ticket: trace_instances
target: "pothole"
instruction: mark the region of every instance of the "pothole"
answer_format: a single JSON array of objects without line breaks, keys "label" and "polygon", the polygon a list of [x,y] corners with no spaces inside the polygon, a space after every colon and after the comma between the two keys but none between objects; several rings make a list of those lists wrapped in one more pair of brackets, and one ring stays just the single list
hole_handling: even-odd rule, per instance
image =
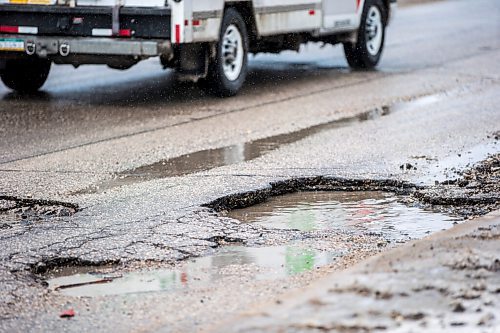
[{"label": "pothole", "polygon": [[51,271],[47,276],[50,289],[71,296],[82,296],[89,297],[171,291],[212,287],[214,285],[223,286],[229,281],[240,281],[244,283],[291,278],[333,263],[338,259],[351,255],[356,251],[358,256],[366,256],[369,250],[389,244],[421,238],[430,233],[449,228],[459,219],[406,206],[398,202],[398,197],[387,192],[375,191],[347,192],[337,191],[335,192],[299,192],[271,198],[267,202],[250,207],[233,211],[225,214],[244,223],[256,223],[268,229],[292,229],[300,231],[300,239],[271,245],[256,242],[251,246],[231,245],[218,248],[215,254],[186,261],[167,269],[140,271],[120,274],[112,267],[102,267],[64,268]]},{"label": "pothole", "polygon": [[[8,224],[16,223],[20,221],[31,222],[54,217],[66,217],[74,215],[79,209],[78,205],[70,203],[48,200],[28,199],[9,196],[0,196],[0,217],[3,216],[4,220],[8,220]],[[5,218],[5,216],[9,217],[11,218]]]}]

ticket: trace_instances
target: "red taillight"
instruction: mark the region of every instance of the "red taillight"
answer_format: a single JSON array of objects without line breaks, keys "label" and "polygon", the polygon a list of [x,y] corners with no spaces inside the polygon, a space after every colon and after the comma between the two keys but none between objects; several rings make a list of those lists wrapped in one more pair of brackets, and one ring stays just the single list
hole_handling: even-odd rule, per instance
[{"label": "red taillight", "polygon": [[5,33],[19,33],[19,27],[15,26],[0,26],[0,32]]},{"label": "red taillight", "polygon": [[119,36],[122,37],[131,37],[132,35],[132,30],[130,29],[121,29],[119,32]]},{"label": "red taillight", "polygon": [[38,34],[38,27],[28,26],[10,26],[0,25],[0,33],[10,33],[29,34]]},{"label": "red taillight", "polygon": [[179,44],[181,39],[181,26],[178,24],[176,24],[175,27],[175,40],[176,44]]},{"label": "red taillight", "polygon": [[309,11],[309,15],[311,16],[314,16],[316,13],[314,9],[312,9]]}]

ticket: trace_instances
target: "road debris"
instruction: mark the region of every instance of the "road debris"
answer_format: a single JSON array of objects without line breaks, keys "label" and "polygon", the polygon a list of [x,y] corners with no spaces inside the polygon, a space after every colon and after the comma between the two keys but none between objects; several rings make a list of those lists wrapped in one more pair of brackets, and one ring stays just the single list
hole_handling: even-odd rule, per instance
[{"label": "road debris", "polygon": [[410,163],[406,163],[400,166],[400,168],[401,170],[406,171],[413,170],[417,170],[417,168],[413,165]]},{"label": "road debris", "polygon": [[74,309],[70,308],[72,309],[68,309],[61,312],[59,316],[61,318],[73,318],[76,314],[74,310]]},{"label": "road debris", "polygon": [[487,214],[489,212],[500,209],[500,154],[489,155],[487,159],[462,172],[460,178],[438,183],[433,186],[419,188],[406,199],[407,203],[414,203],[418,202],[428,209],[438,210],[449,214],[461,216],[468,219]]}]

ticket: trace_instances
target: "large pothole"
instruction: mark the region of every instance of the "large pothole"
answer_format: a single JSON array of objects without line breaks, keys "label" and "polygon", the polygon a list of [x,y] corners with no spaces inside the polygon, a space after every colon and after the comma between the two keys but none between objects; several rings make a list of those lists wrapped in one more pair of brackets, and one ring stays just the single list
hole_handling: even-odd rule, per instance
[{"label": "large pothole", "polygon": [[302,237],[292,241],[277,242],[273,244],[253,242],[252,246],[228,245],[220,247],[213,255],[192,259],[165,269],[119,273],[112,267],[63,268],[51,271],[47,274],[50,289],[71,296],[89,296],[87,297],[205,288],[215,284],[224,285],[226,280],[252,281],[285,279],[299,275],[333,263],[337,260],[349,256],[364,257],[376,247],[383,248],[392,244],[420,238],[430,233],[449,228],[459,220],[457,218],[405,206],[399,202],[398,197],[390,193],[377,191],[345,192],[300,192],[274,197],[264,203],[233,211],[225,214],[243,223],[255,223],[266,229],[297,229]]}]

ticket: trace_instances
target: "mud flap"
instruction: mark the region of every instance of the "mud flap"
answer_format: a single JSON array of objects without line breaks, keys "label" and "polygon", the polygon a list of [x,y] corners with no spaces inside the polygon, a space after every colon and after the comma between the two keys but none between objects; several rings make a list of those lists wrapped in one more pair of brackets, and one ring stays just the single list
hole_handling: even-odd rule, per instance
[{"label": "mud flap", "polygon": [[178,64],[177,68],[178,72],[183,78],[196,81],[197,79],[206,77],[208,70],[209,58],[208,45],[204,44],[183,44],[178,48],[177,53]]}]

